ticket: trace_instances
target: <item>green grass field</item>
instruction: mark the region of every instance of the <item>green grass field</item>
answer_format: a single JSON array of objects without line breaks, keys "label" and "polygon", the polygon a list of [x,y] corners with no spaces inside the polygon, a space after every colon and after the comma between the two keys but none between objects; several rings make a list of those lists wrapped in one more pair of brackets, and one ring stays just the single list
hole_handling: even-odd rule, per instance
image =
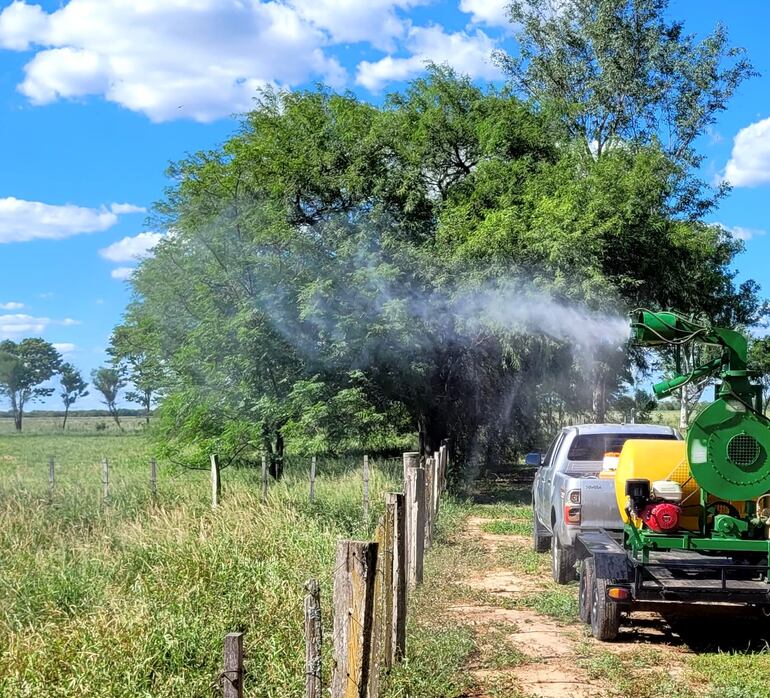
[{"label": "green grass field", "polygon": [[[268,503],[261,504],[258,471],[224,469],[221,507],[211,512],[209,474],[159,463],[158,498],[154,504],[149,489],[150,446],[142,431],[92,430],[82,423],[66,434],[30,418],[22,435],[0,431],[0,696],[207,696],[220,668],[223,635],[244,629],[247,660],[247,696],[300,696],[304,682],[303,585],[310,576],[320,580],[328,625],[334,552],[337,538],[370,538],[386,491],[395,489],[401,463],[373,459],[370,483],[372,507],[369,521],[362,521],[362,487],[359,460],[319,461],[315,504],[308,502],[308,463],[293,459],[282,482],[271,484]],[[101,458],[110,460],[110,495],[107,504],[101,502]],[[48,456],[56,460],[56,487],[49,503]]]}]

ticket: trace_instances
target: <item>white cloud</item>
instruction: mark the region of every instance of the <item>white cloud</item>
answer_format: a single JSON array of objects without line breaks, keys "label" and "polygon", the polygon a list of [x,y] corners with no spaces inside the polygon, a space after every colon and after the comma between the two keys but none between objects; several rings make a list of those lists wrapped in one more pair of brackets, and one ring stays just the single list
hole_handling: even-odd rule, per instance
[{"label": "white cloud", "polygon": [[472,15],[471,20],[475,23],[493,26],[508,27],[510,23],[508,8],[510,4],[510,0],[461,0],[459,7],[461,11]]},{"label": "white cloud", "polygon": [[35,41],[44,34],[47,23],[47,16],[39,5],[29,5],[23,2],[15,1],[0,14],[0,47],[20,51],[27,50],[31,42]]},{"label": "white cloud", "polygon": [[87,208],[69,204],[63,205],[54,205],[8,197],[0,199],[0,243],[20,242],[36,239],[61,239],[80,234],[104,231],[114,226],[118,221],[118,213],[106,207],[96,208]]},{"label": "white cloud", "polygon": [[766,118],[741,129],[735,137],[731,157],[726,166],[723,178],[735,187],[750,187],[770,183],[770,118]]},{"label": "white cloud", "polygon": [[117,215],[133,214],[138,213],[145,213],[147,209],[143,207],[138,206],[126,203],[113,203],[110,207],[111,212]]},{"label": "white cloud", "polygon": [[126,280],[130,279],[135,269],[128,267],[121,267],[114,269],[111,273],[111,278],[119,280]]},{"label": "white cloud", "polygon": [[424,70],[426,62],[447,63],[459,72],[475,78],[496,79],[502,77],[500,71],[491,61],[491,54],[495,47],[495,41],[482,31],[477,29],[474,33],[458,32],[447,34],[442,27],[435,25],[425,27],[413,27],[409,30],[405,45],[412,55],[404,58],[389,56],[375,62],[364,61],[359,63],[356,82],[373,91],[381,89],[386,82],[410,79]]},{"label": "white cloud", "polygon": [[429,0],[289,0],[289,4],[294,8],[303,19],[328,33],[333,42],[344,43],[369,42],[375,47],[384,50],[394,50],[393,40],[404,36],[410,23],[398,14],[398,10],[406,10],[417,5],[426,4]]},{"label": "white cloud", "polygon": [[376,0],[373,14],[364,0],[343,0],[341,5],[330,0],[312,3],[308,0],[163,0],[72,0],[48,14],[37,6],[17,0],[0,12],[0,46],[16,50],[38,50],[25,67],[25,78],[18,88],[34,104],[46,104],[61,99],[80,99],[94,94],[160,121],[184,117],[206,122],[250,108],[257,89],[273,83],[289,87],[317,78],[335,86],[344,83],[345,70],[323,50],[336,37],[343,42],[373,37],[379,27],[380,37],[402,33],[394,8],[412,5],[415,0]]},{"label": "white cloud", "polygon": [[82,324],[79,321],[69,318],[62,320],[53,320],[47,317],[37,317],[26,314],[6,314],[0,316],[0,339],[7,339],[33,335],[38,336],[43,334],[49,326],[53,325],[62,326],[70,326]]},{"label": "white cloud", "polygon": [[716,225],[727,231],[735,238],[743,241],[747,241],[757,237],[766,235],[767,231],[763,229],[752,228],[741,226],[728,226],[718,222]]},{"label": "white cloud", "polygon": [[71,343],[64,342],[62,343],[53,343],[53,347],[62,354],[69,354],[74,352],[77,348],[75,344]]},{"label": "white cloud", "polygon": [[126,237],[99,251],[99,254],[106,259],[118,263],[123,263],[140,260],[148,256],[152,250],[162,238],[163,234],[152,232],[144,232],[132,237]]},{"label": "white cloud", "polygon": [[0,303],[0,310],[7,310],[5,311],[18,310],[24,308],[24,304],[16,302],[6,302],[4,303]]}]

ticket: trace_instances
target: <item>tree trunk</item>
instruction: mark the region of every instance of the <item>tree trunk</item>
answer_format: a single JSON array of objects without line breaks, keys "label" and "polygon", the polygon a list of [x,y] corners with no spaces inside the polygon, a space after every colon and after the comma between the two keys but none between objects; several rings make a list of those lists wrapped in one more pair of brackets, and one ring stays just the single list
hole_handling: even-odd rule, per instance
[{"label": "tree trunk", "polygon": [[111,413],[113,418],[121,432],[124,430],[119,420],[119,417],[117,409],[113,403],[112,405],[108,405],[110,413]]},{"label": "tree trunk", "polygon": [[592,406],[593,407],[594,419],[596,423],[603,423],[606,418],[605,382],[605,377],[602,375],[597,378],[595,386],[594,386]]},{"label": "tree trunk", "polygon": [[689,424],[689,406],[686,392],[686,388],[680,388],[680,405],[679,428],[680,431],[686,431]]},{"label": "tree trunk", "polygon": [[146,424],[149,425],[150,421],[151,401],[152,397],[150,391],[145,391],[145,414]]},{"label": "tree trunk", "polygon": [[17,409],[14,414],[15,430],[20,432],[22,429],[23,414],[21,409]]},{"label": "tree trunk", "polygon": [[68,416],[69,408],[69,403],[65,404],[65,411],[62,428],[64,430],[66,429],[66,425]]}]

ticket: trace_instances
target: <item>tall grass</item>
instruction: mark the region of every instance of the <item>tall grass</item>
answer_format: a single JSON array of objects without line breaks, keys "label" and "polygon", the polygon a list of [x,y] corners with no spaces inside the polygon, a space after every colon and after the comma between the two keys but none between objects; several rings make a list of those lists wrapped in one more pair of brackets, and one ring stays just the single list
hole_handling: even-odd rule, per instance
[{"label": "tall grass", "polygon": [[[304,682],[302,595],[304,581],[315,576],[322,584],[327,628],[329,624],[331,576],[337,538],[370,538],[385,492],[396,487],[400,470],[397,462],[371,461],[371,520],[362,521],[360,461],[319,461],[315,503],[308,502],[308,463],[294,459],[281,482],[272,483],[267,503],[261,504],[258,471],[225,469],[224,492],[220,507],[211,512],[208,473],[175,469],[168,464],[160,463],[158,500],[153,503],[149,491],[149,450],[141,435],[93,437],[0,437],[0,696],[207,696],[219,671],[224,633],[245,630],[247,696],[300,696]],[[112,455],[111,492],[107,505],[100,503],[100,459]],[[57,486],[52,504],[48,501],[46,457],[50,452],[58,457]]]}]

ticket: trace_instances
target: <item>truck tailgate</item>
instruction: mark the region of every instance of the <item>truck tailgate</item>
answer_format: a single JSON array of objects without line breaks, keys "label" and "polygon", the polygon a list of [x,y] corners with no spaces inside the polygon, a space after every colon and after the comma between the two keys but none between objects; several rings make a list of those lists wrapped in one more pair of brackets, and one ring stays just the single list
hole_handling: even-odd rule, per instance
[{"label": "truck tailgate", "polygon": [[623,529],[623,523],[618,508],[615,492],[615,483],[613,479],[583,478],[581,481],[581,528]]}]

